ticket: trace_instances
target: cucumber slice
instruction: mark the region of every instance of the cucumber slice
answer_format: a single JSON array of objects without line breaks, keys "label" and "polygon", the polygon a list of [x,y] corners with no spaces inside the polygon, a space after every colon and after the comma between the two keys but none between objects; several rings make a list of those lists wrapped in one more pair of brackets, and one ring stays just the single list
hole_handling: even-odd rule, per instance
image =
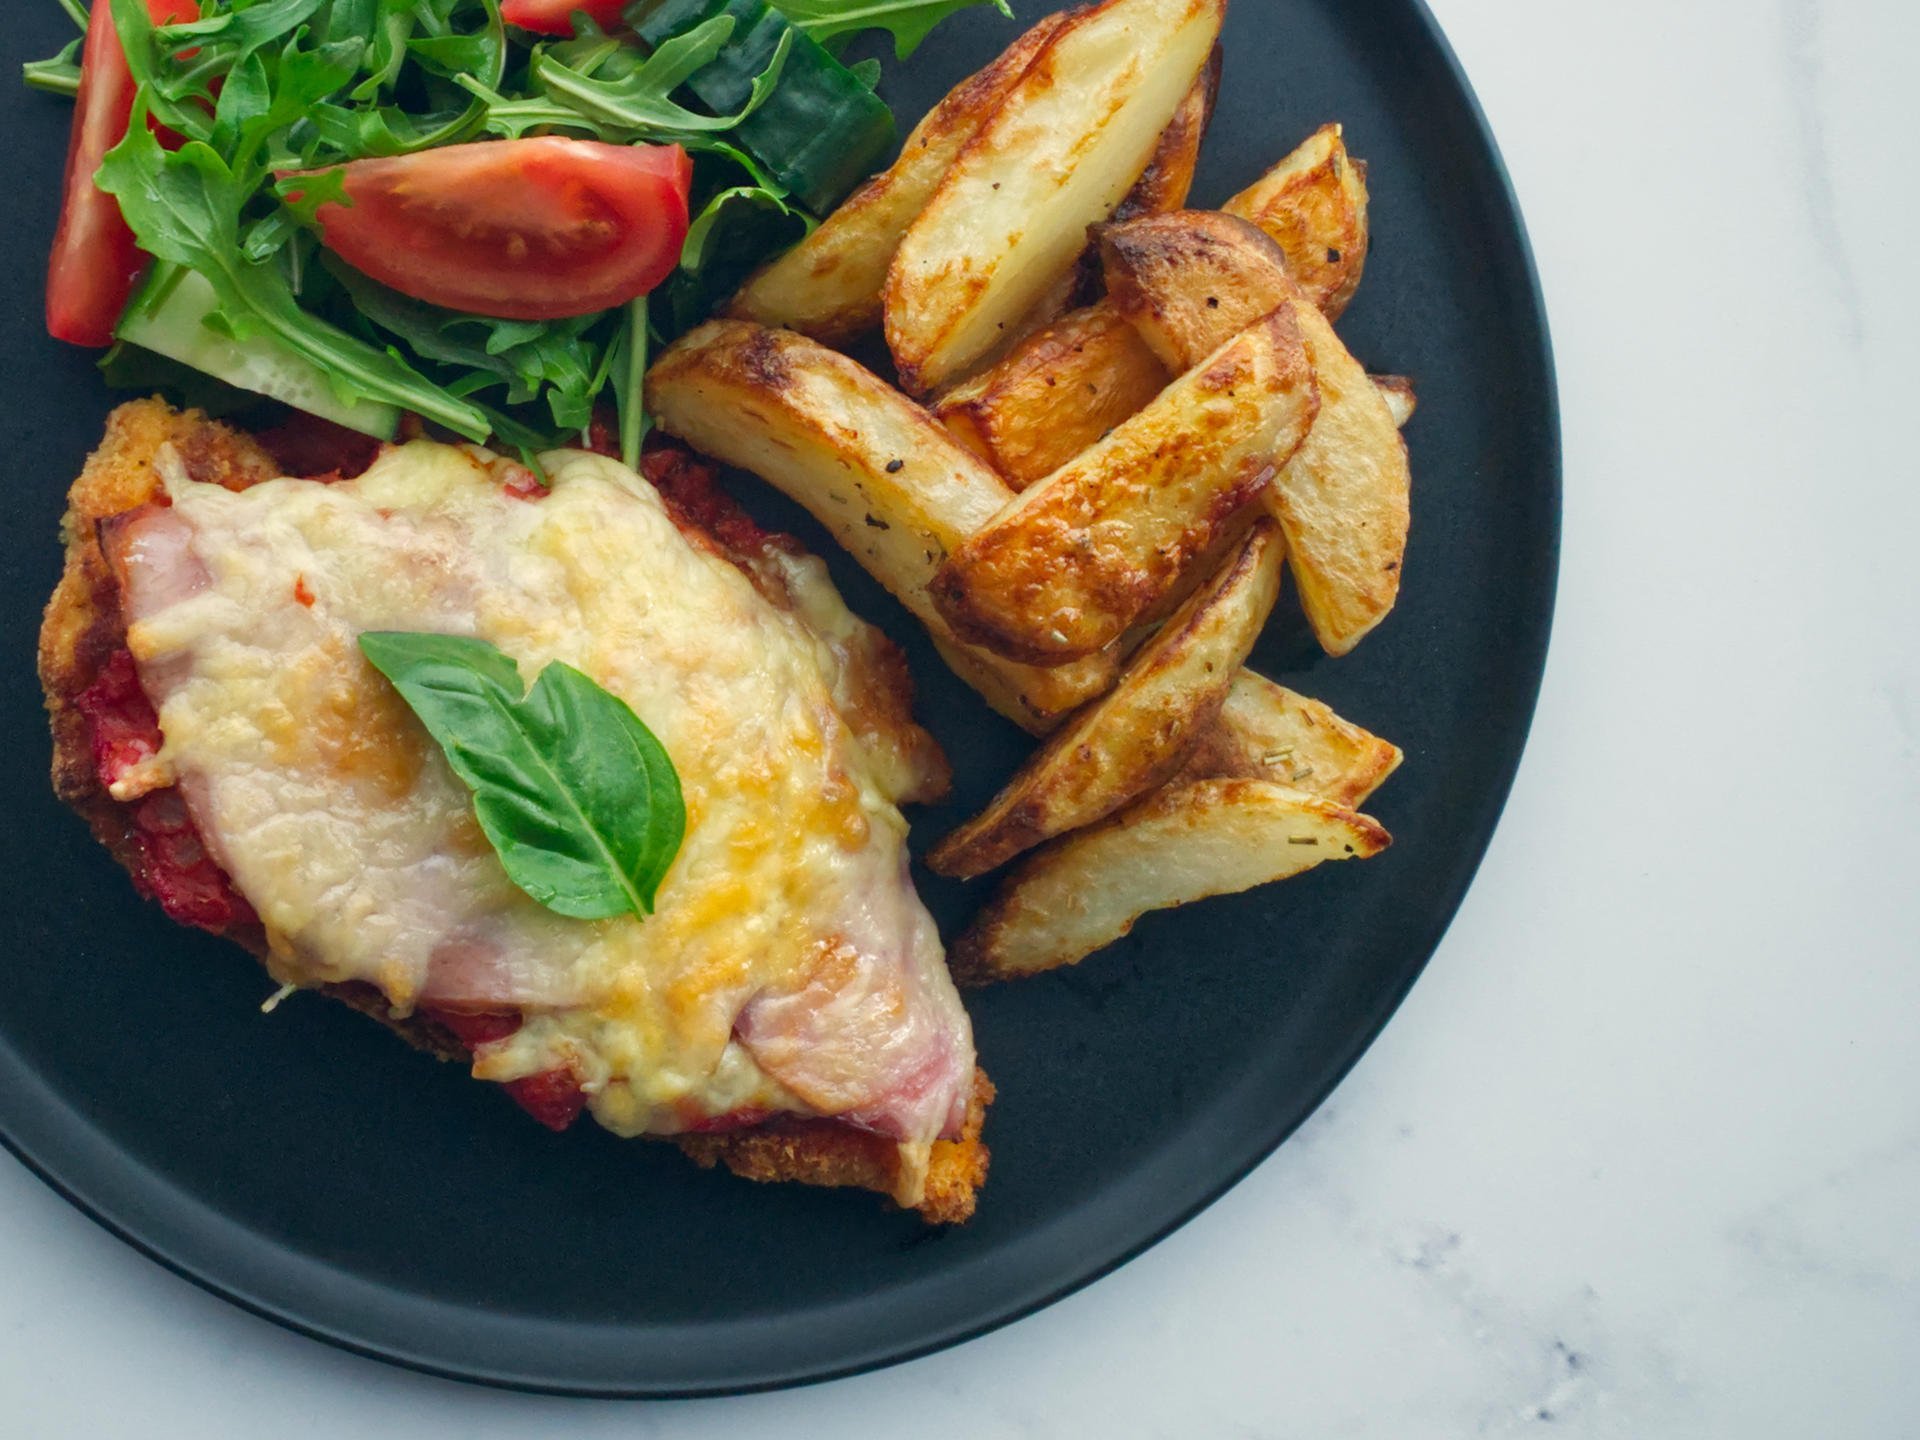
[{"label": "cucumber slice", "polygon": [[116,331],[118,338],[192,367],[229,384],[268,397],[384,441],[394,438],[402,415],[397,407],[375,401],[342,402],[322,369],[269,335],[238,341],[224,337],[203,322],[218,307],[212,286],[197,273],[181,269],[155,274],[128,307]]}]

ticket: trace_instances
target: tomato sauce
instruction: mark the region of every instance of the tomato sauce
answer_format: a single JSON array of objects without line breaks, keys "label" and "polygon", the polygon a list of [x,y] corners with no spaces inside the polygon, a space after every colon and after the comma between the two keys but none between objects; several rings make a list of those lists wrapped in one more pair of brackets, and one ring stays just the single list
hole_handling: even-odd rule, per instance
[{"label": "tomato sauce", "polygon": [[[215,933],[245,938],[259,930],[259,919],[206,849],[177,786],[152,791],[126,807],[129,832],[136,849],[130,868],[137,892],[159,903],[171,919]],[[131,654],[123,648],[112,655],[91,686],[77,696],[75,704],[88,725],[95,768],[102,786],[106,788],[158,753],[162,739],[157,717],[139,681]]]},{"label": "tomato sauce", "polygon": [[[572,1070],[563,1067],[504,1083],[507,1094],[538,1122],[556,1132],[567,1130],[584,1109],[586,1099]],[[423,1014],[449,1031],[471,1052],[480,1047],[509,1038],[522,1027],[522,1016],[509,1012],[463,1012],[424,1007]]]}]

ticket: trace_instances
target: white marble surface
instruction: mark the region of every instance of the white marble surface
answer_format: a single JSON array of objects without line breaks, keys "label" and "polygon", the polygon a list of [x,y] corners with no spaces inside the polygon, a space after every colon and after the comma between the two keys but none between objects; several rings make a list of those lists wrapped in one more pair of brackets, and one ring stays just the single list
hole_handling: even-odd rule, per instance
[{"label": "white marble surface", "polygon": [[1920,729],[1920,474],[1911,438],[1920,320],[1912,231],[1920,221],[1920,9],[1899,0],[1437,0],[1510,158],[1546,276],[1566,405],[1568,504],[1560,621],[1536,735],[1490,860],[1434,965],[1380,1043],[1304,1133],[1211,1212],[1132,1266],[1051,1311],[956,1351],[878,1375],[786,1395],[666,1407],[545,1401],[442,1384],[331,1351],[229,1309],[125,1250],[8,1160],[0,1169],[0,1434],[11,1436],[658,1436],[913,1434],[923,1440],[1066,1435],[1405,1439],[1514,1434],[1887,1440],[1920,1432]]}]

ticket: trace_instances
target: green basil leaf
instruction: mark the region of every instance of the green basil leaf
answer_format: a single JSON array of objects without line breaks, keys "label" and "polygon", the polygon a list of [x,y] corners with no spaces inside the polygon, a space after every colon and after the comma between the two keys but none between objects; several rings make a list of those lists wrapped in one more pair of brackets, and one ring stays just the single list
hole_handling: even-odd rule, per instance
[{"label": "green basil leaf", "polygon": [[359,638],[367,659],[389,679],[444,751],[453,770],[473,792],[476,815],[512,881],[543,906],[574,918],[593,920],[652,913],[659,889],[684,839],[686,814],[678,777],[662,745],[627,704],[575,669],[558,661],[545,668],[529,692],[513,659],[484,641],[466,637],[374,631]]}]

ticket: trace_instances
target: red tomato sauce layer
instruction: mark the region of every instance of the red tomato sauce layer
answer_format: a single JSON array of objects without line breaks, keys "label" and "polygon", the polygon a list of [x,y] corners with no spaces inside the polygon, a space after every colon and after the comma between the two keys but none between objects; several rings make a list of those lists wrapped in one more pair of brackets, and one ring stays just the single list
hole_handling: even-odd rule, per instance
[{"label": "red tomato sauce layer", "polygon": [[[131,868],[136,889],[145,897],[157,901],[173,920],[223,935],[257,930],[259,918],[207,851],[177,786],[154,790],[127,806],[129,827],[137,849]],[[124,648],[114,653],[93,683],[76,698],[76,705],[88,724],[96,773],[105,788],[160,750],[161,734],[156,714],[139,681],[131,653]]]}]

